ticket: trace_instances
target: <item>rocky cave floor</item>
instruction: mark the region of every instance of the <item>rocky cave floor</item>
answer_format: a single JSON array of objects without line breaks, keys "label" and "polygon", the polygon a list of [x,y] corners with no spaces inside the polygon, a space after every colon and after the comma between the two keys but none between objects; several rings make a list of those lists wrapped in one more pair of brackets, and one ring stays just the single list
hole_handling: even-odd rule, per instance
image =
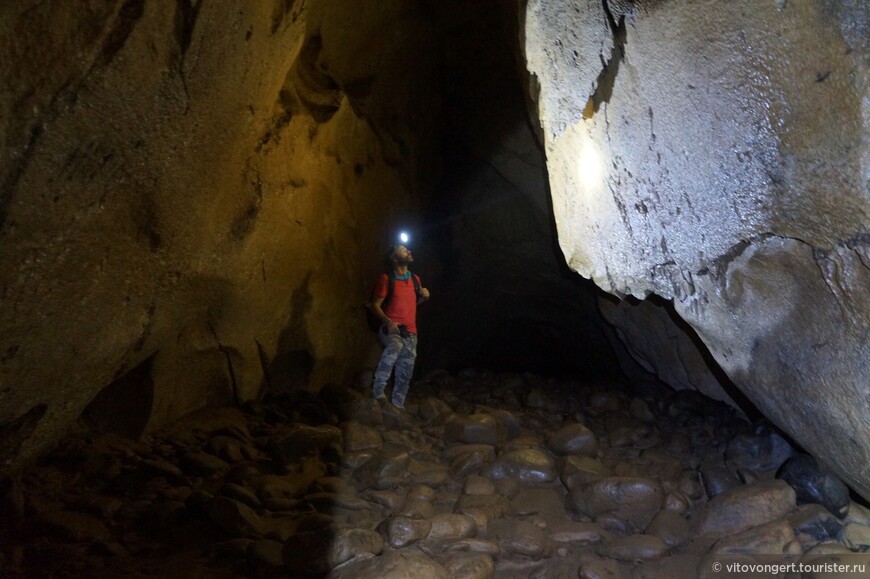
[{"label": "rocky cave floor", "polygon": [[[837,577],[870,577],[870,555],[858,555],[870,546],[870,511],[849,499],[845,487],[764,424],[750,424],[728,406],[694,392],[544,379],[530,374],[501,374],[466,369],[456,375],[438,371],[415,383],[404,412],[368,396],[371,373],[361,373],[354,386],[327,386],[317,395],[273,396],[240,409],[208,409],[140,441],[102,433],[68,439],[23,476],[2,483],[0,577],[202,577],[473,578],[498,577],[662,578],[739,576],[715,571],[715,563],[866,562],[867,573],[837,573]],[[783,577],[827,577],[822,573],[778,573]]]}]

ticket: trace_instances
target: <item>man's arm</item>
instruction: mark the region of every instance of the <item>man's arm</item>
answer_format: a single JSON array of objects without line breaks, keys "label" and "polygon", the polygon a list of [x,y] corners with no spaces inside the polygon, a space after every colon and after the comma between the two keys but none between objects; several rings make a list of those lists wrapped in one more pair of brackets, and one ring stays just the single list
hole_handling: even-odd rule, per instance
[{"label": "man's arm", "polygon": [[421,304],[428,300],[430,296],[430,292],[427,288],[421,287],[421,288],[417,296],[417,305]]},{"label": "man's arm", "polygon": [[400,332],[397,324],[394,323],[384,312],[381,306],[382,306],[386,296],[382,297],[377,297],[372,303],[371,308],[377,318],[381,321],[383,326],[386,328],[388,333],[393,334],[399,334]]}]

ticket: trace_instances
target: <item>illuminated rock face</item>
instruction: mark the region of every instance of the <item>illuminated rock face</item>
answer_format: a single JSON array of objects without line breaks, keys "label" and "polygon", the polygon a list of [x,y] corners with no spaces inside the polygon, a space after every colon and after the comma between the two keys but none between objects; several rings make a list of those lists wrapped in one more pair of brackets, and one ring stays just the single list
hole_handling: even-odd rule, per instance
[{"label": "illuminated rock face", "polygon": [[[418,14],[389,4],[363,15],[349,3],[302,2],[205,2],[152,3],[132,0],[103,7],[42,3],[4,3],[0,13],[4,85],[0,101],[0,134],[3,138],[0,249],[0,423],[6,452],[25,458],[47,447],[84,413],[84,418],[133,434],[149,430],[203,405],[255,398],[268,383],[300,387],[343,379],[366,358],[369,339],[360,308],[387,241],[382,233],[414,209],[410,191],[421,192],[419,165],[432,162],[414,135],[427,133],[428,101],[413,96],[428,92],[427,25]],[[415,39],[419,52],[405,45],[403,34]]]},{"label": "illuminated rock face", "polygon": [[870,392],[870,268],[870,120],[870,6],[857,2],[619,2],[530,0],[527,7],[525,30],[527,64],[539,84],[538,107],[544,131],[554,210],[562,249],[570,266],[613,294],[643,297],[652,292],[672,300],[678,313],[696,329],[718,362],[742,390],[769,417],[809,450],[829,462],[865,496],[870,496],[870,408],[867,403]]}]

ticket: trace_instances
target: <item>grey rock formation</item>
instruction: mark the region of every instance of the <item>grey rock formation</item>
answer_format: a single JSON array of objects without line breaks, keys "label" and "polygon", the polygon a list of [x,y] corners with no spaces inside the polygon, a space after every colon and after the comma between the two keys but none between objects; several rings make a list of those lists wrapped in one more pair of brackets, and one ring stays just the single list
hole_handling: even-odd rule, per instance
[{"label": "grey rock formation", "polygon": [[867,374],[870,321],[870,202],[867,98],[870,93],[870,6],[864,3],[808,2],[611,2],[531,0],[525,18],[526,64],[540,88],[538,103],[560,244],[570,266],[614,295],[644,297],[652,292],[672,301],[678,314],[691,324],[719,364],[754,404],[805,448],[829,461],[836,471],[865,496],[870,496],[870,443],[864,434],[870,426]]}]

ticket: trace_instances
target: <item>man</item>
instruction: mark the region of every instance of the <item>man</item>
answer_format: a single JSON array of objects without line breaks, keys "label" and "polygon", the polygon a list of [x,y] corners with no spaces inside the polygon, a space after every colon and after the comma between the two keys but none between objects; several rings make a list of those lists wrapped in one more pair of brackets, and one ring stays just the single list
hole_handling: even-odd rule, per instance
[{"label": "man", "polygon": [[[374,377],[373,392],[376,399],[385,400],[385,388],[391,373],[395,370],[394,383],[391,400],[392,404],[398,408],[403,409],[415,363],[417,343],[416,310],[418,305],[430,297],[429,289],[423,288],[418,277],[409,271],[408,266],[413,260],[412,252],[402,244],[390,248],[387,258],[388,264],[387,271],[380,276],[376,284],[371,308],[373,313],[383,323],[377,335],[385,347]],[[389,290],[390,280],[388,276],[392,277],[392,291]],[[388,293],[390,294],[389,300],[385,303]]]}]

